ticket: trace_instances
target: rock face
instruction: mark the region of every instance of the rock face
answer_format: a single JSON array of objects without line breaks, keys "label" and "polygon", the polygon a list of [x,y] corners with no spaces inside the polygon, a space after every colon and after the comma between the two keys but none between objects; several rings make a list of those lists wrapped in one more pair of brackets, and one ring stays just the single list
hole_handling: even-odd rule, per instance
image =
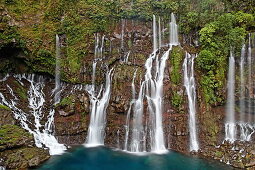
[{"label": "rock face", "polygon": [[[1,114],[5,115],[1,118],[0,133],[0,167],[5,167],[8,169],[26,169],[30,167],[34,167],[39,165],[43,162],[50,158],[48,150],[43,149],[41,148],[37,148],[34,143],[34,140],[31,134],[30,134],[20,127],[16,125],[14,125],[15,120],[11,117],[12,113],[10,111],[8,112],[1,109],[0,114]],[[5,121],[3,118],[4,117]]]},{"label": "rock face", "polygon": [[[123,149],[125,140],[126,129],[125,129],[127,113],[132,99],[131,85],[134,73],[137,69],[137,75],[135,81],[136,88],[140,89],[140,80],[143,79],[145,71],[143,67],[147,57],[152,52],[151,35],[151,24],[140,22],[126,21],[123,46],[121,49],[121,23],[117,24],[112,33],[106,36],[108,41],[105,46],[105,57],[102,61],[98,61],[95,82],[98,87],[104,82],[105,64],[109,65],[110,68],[114,67],[114,74],[112,84],[112,90],[110,102],[107,111],[107,121],[105,133],[105,145],[111,147],[115,147]],[[189,139],[188,116],[187,101],[182,81],[182,72],[181,68],[184,56],[184,50],[178,47],[173,49],[166,66],[164,82],[164,99],[163,122],[166,148],[189,154]],[[203,99],[201,93],[201,89],[197,88],[198,97],[197,110],[197,126],[200,145],[201,150],[200,155],[220,160],[226,163],[231,163],[233,166],[241,168],[254,166],[254,148],[253,144],[239,143],[234,144],[236,148],[243,148],[242,153],[240,149],[232,150],[233,145],[229,144],[222,144],[224,132],[223,128],[225,111],[223,107],[208,108]],[[73,92],[71,88],[66,88],[61,93],[61,102],[55,107],[56,111],[54,119],[54,134],[59,143],[70,145],[77,145],[85,143],[90,119],[90,105],[89,96],[85,90],[80,90]],[[23,130],[13,124],[17,122],[12,118],[10,110],[0,109],[0,137],[6,139],[5,143],[0,140],[0,156],[3,160],[0,164],[9,168],[15,168],[19,167],[24,168],[35,166],[48,159],[49,155],[47,150],[35,148],[32,137]],[[92,61],[94,57],[93,46],[83,61],[86,65],[86,69],[82,70],[79,79],[91,83],[92,65]],[[53,79],[47,86],[49,89],[44,90],[45,96],[51,96],[51,91],[49,86],[53,86]],[[23,88],[16,87],[13,92],[20,97]],[[130,55],[127,63],[122,61],[123,56],[130,51]],[[0,92],[6,92],[7,88],[4,83],[0,83]],[[18,84],[12,78],[6,84]],[[8,141],[11,134],[15,136],[14,140]],[[163,39],[166,42],[168,38],[166,35]],[[144,118],[146,119],[148,114],[146,112]],[[26,102],[26,95],[23,100]],[[146,102],[144,104],[146,111]],[[48,102],[51,99],[47,98]],[[23,109],[26,110],[25,105]]]}]

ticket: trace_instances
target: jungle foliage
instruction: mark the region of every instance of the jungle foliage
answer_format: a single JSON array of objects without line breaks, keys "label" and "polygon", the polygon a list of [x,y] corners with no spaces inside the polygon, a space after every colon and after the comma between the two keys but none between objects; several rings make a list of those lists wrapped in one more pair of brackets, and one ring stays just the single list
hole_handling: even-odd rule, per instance
[{"label": "jungle foliage", "polygon": [[[11,46],[18,49],[26,56],[24,61],[33,72],[45,72],[50,74],[54,74],[55,56],[55,34],[66,35],[65,59],[61,62],[63,70],[62,77],[69,81],[76,82],[80,71],[83,67],[82,60],[87,57],[94,45],[94,34],[98,32],[110,33],[115,24],[122,18],[132,19],[146,21],[151,21],[153,14],[162,17],[162,20],[169,21],[171,12],[176,13],[179,26],[179,32],[186,35],[195,36],[199,38],[198,56],[196,60],[196,67],[199,71],[199,81],[205,98],[207,103],[213,105],[224,103],[224,90],[226,75],[227,61],[231,47],[238,55],[238,53],[247,33],[255,30],[254,18],[255,16],[255,0],[35,0],[0,0],[0,52]],[[2,73],[10,64],[8,57],[0,56],[6,60],[2,62],[7,64],[0,67]],[[178,75],[176,74],[171,77],[176,82],[180,81]]]}]

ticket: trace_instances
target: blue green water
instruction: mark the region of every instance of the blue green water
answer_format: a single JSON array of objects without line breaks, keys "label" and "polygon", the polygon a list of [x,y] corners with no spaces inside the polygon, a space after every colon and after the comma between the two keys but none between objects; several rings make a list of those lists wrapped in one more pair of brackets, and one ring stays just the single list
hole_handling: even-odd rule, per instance
[{"label": "blue green water", "polygon": [[37,169],[42,170],[104,170],[215,170],[225,170],[232,169],[231,167],[220,163],[215,161],[211,161],[194,157],[190,157],[176,152],[170,151],[166,154],[161,155],[153,154],[140,155],[140,156],[119,151],[115,151],[109,148],[102,147],[90,148],[79,147],[68,152],[60,156],[54,157]]}]

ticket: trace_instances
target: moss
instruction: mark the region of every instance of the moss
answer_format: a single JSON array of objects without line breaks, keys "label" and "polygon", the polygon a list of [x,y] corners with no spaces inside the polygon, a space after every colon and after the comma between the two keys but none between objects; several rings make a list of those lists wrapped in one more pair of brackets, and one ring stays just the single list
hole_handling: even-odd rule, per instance
[{"label": "moss", "polygon": [[28,98],[27,94],[27,90],[22,86],[20,84],[18,81],[13,81],[13,83],[14,83],[16,87],[15,92],[17,93],[21,100],[26,101]]},{"label": "moss", "polygon": [[216,157],[218,158],[222,158],[222,157],[224,153],[220,151],[216,151],[215,154]]},{"label": "moss", "polygon": [[217,141],[218,134],[220,130],[219,126],[217,122],[218,117],[208,111],[203,114],[203,120],[204,120],[202,124],[203,124],[202,127],[203,127],[205,132],[206,132],[206,139],[207,137],[206,141],[211,145],[215,145]]},{"label": "moss", "polygon": [[173,50],[171,51],[170,58],[171,69],[172,69],[170,73],[170,77],[171,81],[172,82],[177,85],[179,85],[181,81],[182,76],[181,78],[182,73],[181,75],[182,62],[184,54],[184,51],[179,47],[173,47]]},{"label": "moss", "polygon": [[4,109],[5,110],[10,111],[12,110],[8,107],[4,105],[0,104],[0,109]]},{"label": "moss", "polygon": [[23,141],[29,140],[33,140],[33,137],[27,132],[23,129],[15,125],[4,125],[0,127],[0,150],[6,148],[6,146],[10,147],[13,146],[18,145]]},{"label": "moss", "polygon": [[183,96],[178,94],[177,92],[174,92],[172,96],[172,101],[171,99],[172,105],[173,106],[179,110],[180,111],[181,111],[181,107],[183,103]]},{"label": "moss", "polygon": [[68,106],[72,105],[75,99],[75,96],[73,95],[69,95],[71,96],[68,96],[62,99],[58,105],[56,106]]}]

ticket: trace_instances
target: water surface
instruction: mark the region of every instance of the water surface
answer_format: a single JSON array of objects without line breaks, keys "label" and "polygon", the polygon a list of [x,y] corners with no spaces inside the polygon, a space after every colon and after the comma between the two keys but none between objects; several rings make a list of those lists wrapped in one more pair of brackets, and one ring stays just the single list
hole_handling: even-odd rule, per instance
[{"label": "water surface", "polygon": [[88,148],[82,147],[78,147],[60,156],[55,156],[39,168],[39,170],[83,170],[215,170],[225,170],[232,169],[231,167],[216,161],[211,161],[195,157],[190,157],[170,150],[167,154],[157,155],[159,154],[150,154],[136,155],[128,153],[121,151],[116,151],[109,148],[103,147]]}]

